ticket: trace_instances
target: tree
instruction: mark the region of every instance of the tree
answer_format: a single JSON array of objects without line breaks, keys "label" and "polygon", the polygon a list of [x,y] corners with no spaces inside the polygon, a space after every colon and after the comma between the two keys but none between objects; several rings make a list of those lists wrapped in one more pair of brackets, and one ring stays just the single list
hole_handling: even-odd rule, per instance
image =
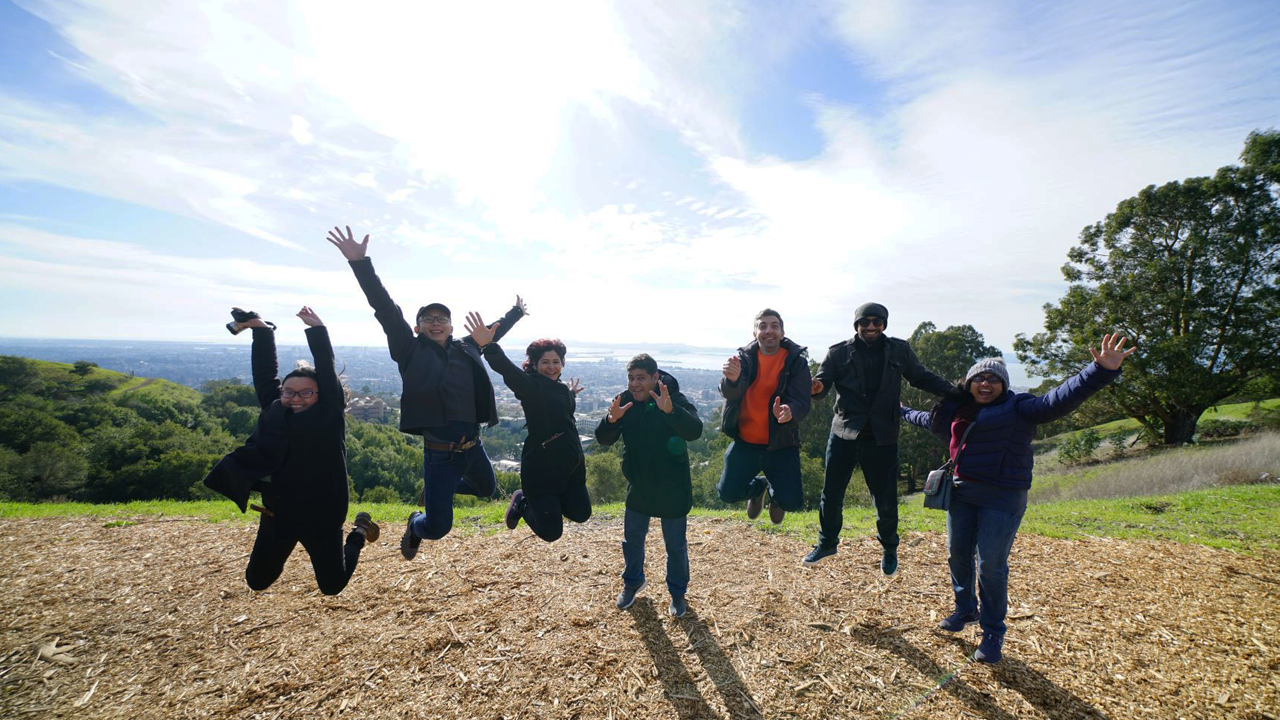
[{"label": "tree", "polygon": [[83,360],[79,360],[74,363],[72,372],[76,375],[83,378],[91,373],[94,368],[98,367],[98,364],[93,362]]},{"label": "tree", "polygon": [[1191,442],[1200,415],[1214,404],[1280,369],[1280,288],[1280,131],[1250,133],[1241,156],[1243,164],[1220,168],[1215,175],[1148,187],[1123,202],[1101,222],[1085,227],[1062,272],[1071,285],[1058,303],[1045,305],[1045,331],[1028,338],[1019,334],[1014,348],[1030,373],[1055,378],[1067,377],[1089,361],[1088,347],[1104,334],[1116,329],[1132,339],[1139,348],[1120,379],[1097,396],[1140,422],[1170,445]]},{"label": "tree", "polygon": [[588,488],[592,503],[596,505],[621,501],[626,498],[627,482],[622,472],[620,457],[612,453],[598,453],[585,456]]},{"label": "tree", "polygon": [[[984,336],[971,325],[951,326],[939,332],[934,323],[925,321],[913,331],[909,341],[921,364],[927,369],[948,380],[961,381],[970,366],[982,358],[1003,356],[998,348],[986,344]],[[901,428],[899,440],[899,470],[906,480],[906,493],[915,492],[915,480],[923,479],[929,471],[945,462],[947,450],[938,439],[925,430],[904,424]],[[940,398],[904,383],[902,387],[901,402],[920,411],[930,409]]]},{"label": "tree", "polygon": [[34,363],[24,358],[13,356],[0,356],[0,400],[7,400],[19,394],[39,392],[41,385],[39,372]]}]

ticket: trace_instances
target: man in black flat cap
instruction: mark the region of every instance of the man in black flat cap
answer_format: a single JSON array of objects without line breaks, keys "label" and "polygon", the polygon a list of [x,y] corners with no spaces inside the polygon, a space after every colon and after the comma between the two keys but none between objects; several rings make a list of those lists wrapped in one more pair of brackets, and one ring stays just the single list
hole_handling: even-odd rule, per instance
[{"label": "man in black flat cap", "polygon": [[869,301],[856,310],[854,323],[856,330],[854,337],[831,346],[812,382],[811,394],[818,399],[835,387],[836,401],[826,456],[824,485],[821,498],[819,543],[802,561],[811,566],[836,553],[842,524],[845,492],[855,466],[861,465],[868,489],[876,505],[878,538],[883,548],[881,570],[890,577],[897,571],[898,520],[897,497],[898,432],[901,420],[899,408],[902,379],[915,387],[940,396],[955,391],[955,386],[922,367],[906,340],[886,336],[888,312],[883,305]]}]

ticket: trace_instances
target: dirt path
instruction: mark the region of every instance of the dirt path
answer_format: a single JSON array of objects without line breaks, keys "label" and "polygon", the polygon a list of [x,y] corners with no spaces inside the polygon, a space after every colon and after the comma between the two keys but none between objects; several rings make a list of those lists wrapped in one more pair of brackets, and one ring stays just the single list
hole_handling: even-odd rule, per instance
[{"label": "dirt path", "polygon": [[[613,609],[621,561],[619,524],[601,522],[567,528],[564,539],[548,546],[524,529],[492,536],[453,536],[424,546],[418,559],[406,563],[397,554],[398,522],[385,526],[383,540],[367,548],[351,585],[338,598],[320,596],[301,548],[275,587],[255,595],[242,582],[253,527],[192,521],[110,527],[80,519],[0,520],[0,541],[7,561],[0,591],[0,716],[8,718],[308,718],[760,718],[1277,718],[1280,705],[1280,562],[1193,546],[1094,539],[1071,541],[1022,536],[1015,546],[1011,572],[1011,619],[1004,663],[995,668],[966,661],[976,641],[975,629],[953,637],[932,628],[951,607],[942,536],[912,534],[904,539],[898,578],[879,576],[875,541],[856,537],[816,569],[799,566],[807,546],[732,522],[697,519],[690,524],[692,579],[689,614],[681,621],[667,616],[660,531],[650,532],[649,586],[629,613]],[[37,659],[37,648],[58,638],[74,665]]]}]

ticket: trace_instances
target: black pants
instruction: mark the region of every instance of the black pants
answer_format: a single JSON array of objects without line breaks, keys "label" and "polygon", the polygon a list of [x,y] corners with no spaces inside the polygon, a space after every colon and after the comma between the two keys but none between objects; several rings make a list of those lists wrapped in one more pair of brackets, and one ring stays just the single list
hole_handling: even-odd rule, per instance
[{"label": "black pants", "polygon": [[549,542],[553,542],[561,537],[563,530],[563,517],[580,524],[590,518],[592,511],[590,499],[585,483],[572,487],[561,495],[547,495],[527,496],[523,499],[522,516],[532,531],[541,538]]},{"label": "black pants", "polygon": [[337,595],[346,587],[356,567],[365,539],[363,534],[353,531],[342,541],[342,525],[336,525],[331,528],[295,535],[291,533],[281,533],[274,518],[265,515],[261,520],[245,574],[248,586],[255,591],[264,590],[274,583],[282,572],[285,563],[297,544],[301,543],[310,556],[319,589],[324,595]]},{"label": "black pants", "polygon": [[864,432],[855,440],[848,440],[831,435],[828,442],[824,482],[820,506],[820,545],[828,548],[837,546],[843,523],[843,507],[846,490],[854,468],[861,465],[867,486],[876,506],[878,538],[884,548],[896,548],[898,544],[897,480],[898,444],[877,445],[872,433]]}]

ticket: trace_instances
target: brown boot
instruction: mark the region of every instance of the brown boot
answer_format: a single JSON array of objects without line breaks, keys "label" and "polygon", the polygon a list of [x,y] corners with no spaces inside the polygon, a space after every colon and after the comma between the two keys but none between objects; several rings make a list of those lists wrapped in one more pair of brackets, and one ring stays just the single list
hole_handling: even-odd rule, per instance
[{"label": "brown boot", "polygon": [[364,535],[366,542],[374,542],[380,537],[380,529],[378,525],[372,521],[370,514],[362,511],[358,513],[355,519],[354,524],[357,531]]}]

